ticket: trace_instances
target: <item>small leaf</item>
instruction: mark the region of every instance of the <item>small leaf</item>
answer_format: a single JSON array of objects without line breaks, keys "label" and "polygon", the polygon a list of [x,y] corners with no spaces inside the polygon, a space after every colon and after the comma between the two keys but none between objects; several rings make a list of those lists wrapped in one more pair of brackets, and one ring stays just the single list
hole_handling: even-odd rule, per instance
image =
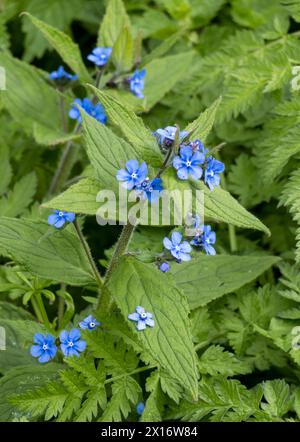
[{"label": "small leaf", "polygon": [[218,99],[214,101],[210,107],[200,114],[201,115],[184,129],[189,132],[191,140],[199,139],[204,142],[212,129],[217,111],[222,99],[220,96]]}]

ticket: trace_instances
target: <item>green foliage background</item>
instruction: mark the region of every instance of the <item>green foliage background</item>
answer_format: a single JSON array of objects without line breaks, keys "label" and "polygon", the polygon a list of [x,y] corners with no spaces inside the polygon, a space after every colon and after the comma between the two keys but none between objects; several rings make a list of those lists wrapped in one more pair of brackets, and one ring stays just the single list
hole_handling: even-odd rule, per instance
[{"label": "green foliage background", "polygon": [[[0,93],[0,326],[6,327],[7,351],[0,351],[0,421],[44,420],[73,421],[103,421],[138,420],[135,407],[140,400],[147,404],[140,420],[157,422],[165,419],[200,421],[300,421],[300,352],[291,345],[300,324],[300,93],[291,87],[293,67],[300,65],[300,0],[126,0],[123,7],[120,0],[101,1],[97,0],[4,0],[0,7],[0,63],[7,71],[7,90]],[[216,222],[218,257],[194,256],[191,262],[173,266],[170,275],[161,275],[149,259],[153,253],[161,251],[162,238],[171,228],[138,227],[130,244],[131,256],[123,257],[109,286],[118,308],[109,318],[99,313],[105,328],[87,336],[89,352],[85,358],[53,362],[41,367],[29,354],[33,333],[47,330],[35,317],[31,298],[43,296],[51,323],[57,324],[58,300],[63,299],[65,311],[64,326],[75,324],[94,307],[97,293],[93,271],[71,226],[50,237],[46,219],[51,207],[83,214],[80,224],[103,274],[120,232],[119,226],[99,227],[94,216],[98,206],[94,199],[100,187],[115,187],[115,171],[136,154],[155,169],[161,164],[161,155],[149,130],[175,124],[192,129],[210,147],[226,143],[216,155],[227,165],[221,188],[206,194],[206,215],[211,223]],[[142,34],[141,63],[147,70],[145,93],[146,100],[142,102],[124,91],[103,92],[91,89],[93,70],[84,60],[95,44],[115,45],[113,63],[118,69],[131,70],[140,37]],[[75,95],[96,94],[108,113],[109,127],[98,125],[89,117],[84,117],[84,135],[65,132],[59,113],[57,92],[47,81],[47,74],[63,61],[82,80],[76,89],[65,93],[65,100],[70,105]],[[70,175],[51,201],[49,187],[65,143],[71,140],[75,143],[76,155],[70,165]],[[152,333],[137,334],[123,318],[141,302],[155,312],[157,326]],[[170,170],[163,177],[165,186],[171,189],[179,185]],[[102,166],[108,157],[113,167]]]}]

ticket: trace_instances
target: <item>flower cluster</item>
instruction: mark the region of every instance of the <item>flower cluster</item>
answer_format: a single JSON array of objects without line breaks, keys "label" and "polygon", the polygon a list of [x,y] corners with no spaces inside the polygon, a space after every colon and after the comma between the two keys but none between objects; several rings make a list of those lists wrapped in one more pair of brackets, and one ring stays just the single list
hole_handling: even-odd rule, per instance
[{"label": "flower cluster", "polygon": [[107,117],[104,110],[103,106],[99,103],[95,105],[94,105],[90,99],[86,98],[82,100],[78,98],[76,98],[73,102],[72,106],[69,112],[69,117],[72,119],[77,120],[80,124],[82,121],[82,119],[79,108],[80,107],[88,114],[93,117],[98,121],[101,123],[105,124],[107,121]]},{"label": "flower cluster", "polygon": [[220,184],[220,174],[226,169],[222,162],[217,160],[210,155],[207,156],[209,149],[205,149],[203,143],[199,140],[195,140],[185,145],[181,145],[179,151],[179,155],[175,156],[173,160],[173,166],[177,171],[178,178],[182,180],[187,180],[190,176],[194,179],[200,179],[203,175],[204,170],[204,181],[211,190]]},{"label": "flower cluster", "polygon": [[71,212],[62,211],[58,210],[54,210],[54,213],[50,214],[48,218],[48,223],[58,229],[62,228],[65,224],[67,222],[71,223],[74,222],[75,218],[75,213]]},{"label": "flower cluster", "polygon": [[133,93],[135,95],[139,98],[144,98],[143,90],[145,86],[144,83],[144,78],[146,74],[146,70],[144,69],[142,70],[136,70],[131,77],[128,78],[130,89]]},{"label": "flower cluster", "polygon": [[92,50],[92,53],[87,56],[87,59],[99,67],[102,67],[107,64],[112,52],[112,48],[110,47],[97,47]]},{"label": "flower cluster", "polygon": [[[34,336],[34,345],[30,347],[30,352],[33,357],[38,358],[39,363],[45,363],[54,358],[57,352],[57,346],[55,342],[55,338],[51,334],[44,335],[40,333],[36,333]],[[61,351],[65,357],[79,356],[86,348],[86,342],[81,339],[81,333],[79,329],[74,328],[69,331],[63,330],[60,334],[59,338]],[[81,329],[95,330],[100,323],[90,315],[78,324]]]},{"label": "flower cluster", "polygon": [[62,84],[68,81],[73,81],[77,80],[78,76],[76,74],[74,75],[70,74],[67,72],[65,70],[63,66],[59,66],[57,70],[52,72],[49,74],[49,78],[53,81],[55,81]]},{"label": "flower cluster", "polygon": [[[190,254],[192,250],[191,245],[197,248],[201,249],[208,255],[215,255],[216,251],[213,246],[216,241],[216,233],[212,231],[211,226],[207,225],[202,225],[200,218],[197,214],[193,220],[192,226],[188,226],[190,230],[191,228],[194,236],[190,242],[182,240],[183,238],[181,233],[174,231],[171,236],[171,240],[167,237],[164,238],[163,243],[164,246],[176,260],[179,264],[182,261],[189,261],[191,258]],[[169,262],[164,261],[159,265],[159,269],[164,273],[168,272],[170,268]]]},{"label": "flower cluster", "polygon": [[121,169],[117,172],[116,176],[117,180],[123,183],[122,185],[125,189],[130,190],[135,190],[142,200],[147,198],[150,202],[154,202],[158,200],[160,193],[163,189],[162,184],[162,180],[159,178],[155,178],[151,180],[147,177],[148,171],[148,165],[144,162],[139,164],[137,160],[128,160],[125,165],[126,169]]}]

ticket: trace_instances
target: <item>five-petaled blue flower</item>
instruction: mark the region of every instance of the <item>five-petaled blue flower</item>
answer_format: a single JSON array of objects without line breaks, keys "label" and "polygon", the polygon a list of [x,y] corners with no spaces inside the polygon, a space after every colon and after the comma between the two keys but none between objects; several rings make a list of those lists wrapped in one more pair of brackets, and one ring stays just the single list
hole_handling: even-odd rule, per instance
[{"label": "five-petaled blue flower", "polygon": [[147,324],[150,327],[154,327],[155,324],[153,318],[152,320],[153,315],[152,313],[146,312],[144,308],[140,306],[136,306],[136,312],[133,313],[128,315],[128,319],[129,319],[138,323],[137,324],[136,328],[140,331],[146,329]]},{"label": "five-petaled blue flower", "polygon": [[84,320],[79,323],[79,327],[82,329],[94,330],[95,329],[100,325],[101,325],[101,323],[95,319],[92,315],[88,315]]},{"label": "five-petaled blue flower", "polygon": [[161,263],[159,267],[162,272],[165,273],[169,271],[170,267],[169,263],[168,262],[164,262],[162,263]]},{"label": "five-petaled blue flower", "polygon": [[220,173],[224,172],[225,168],[224,164],[220,161],[217,160],[212,157],[210,157],[207,162],[207,164],[204,177],[204,181],[208,186],[211,191],[212,189],[220,184]]},{"label": "five-petaled blue flower", "polygon": [[51,335],[50,334],[44,335],[40,333],[36,333],[34,336],[34,343],[36,344],[31,347],[30,352],[33,357],[38,358],[39,363],[45,363],[54,358],[56,354],[57,350],[57,348],[55,344],[55,338]]},{"label": "five-petaled blue flower", "polygon": [[[161,147],[164,144],[168,146],[170,146],[173,142],[174,141],[177,129],[175,126],[167,126],[166,128],[162,129],[161,128],[156,130],[153,134],[156,136],[157,140]],[[182,141],[189,135],[189,131],[180,131],[179,136],[180,141]]]},{"label": "five-petaled blue flower", "polygon": [[137,414],[142,415],[142,412],[143,414],[145,408],[145,404],[143,402],[139,402],[136,407]]},{"label": "five-petaled blue flower", "polygon": [[180,155],[174,157],[173,162],[173,166],[177,171],[177,176],[182,180],[187,180],[189,175],[195,179],[200,179],[202,175],[202,168],[199,166],[204,163],[205,159],[205,155],[198,151],[194,153],[191,147],[187,145],[180,148]]},{"label": "five-petaled blue flower", "polygon": [[144,78],[146,74],[146,70],[144,69],[142,70],[136,70],[133,75],[129,78],[130,88],[133,93],[139,98],[144,98],[143,90],[144,88]]},{"label": "five-petaled blue flower", "polygon": [[145,162],[139,164],[137,160],[130,160],[126,162],[126,169],[121,169],[117,172],[116,176],[117,180],[123,182],[122,186],[127,189],[131,190],[137,186],[138,186],[147,178],[148,168]]},{"label": "five-petaled blue flower", "polygon": [[158,200],[160,196],[160,194],[163,190],[162,181],[160,178],[154,178],[151,182],[147,177],[143,182],[136,187],[136,192],[140,195],[142,199],[146,199],[146,198],[152,203]]},{"label": "five-petaled blue flower", "polygon": [[86,98],[82,100],[78,98],[76,98],[73,102],[72,106],[69,112],[69,117],[76,120],[81,123],[82,122],[82,118],[78,106],[79,106],[86,111],[86,113],[93,117],[98,121],[104,124],[106,123],[107,119],[103,106],[99,103],[95,105],[94,105],[90,99]]},{"label": "five-petaled blue flower", "polygon": [[164,238],[163,243],[165,248],[171,252],[172,256],[176,258],[179,261],[189,261],[191,258],[190,253],[192,249],[190,245],[187,241],[182,241],[182,235],[178,232],[173,232],[171,236],[171,240],[167,237]]},{"label": "five-petaled blue flower", "polygon": [[63,66],[59,66],[57,70],[52,72],[49,74],[49,78],[54,81],[59,80],[64,80],[75,81],[78,77],[75,73],[75,75],[70,74],[67,72],[65,70]]},{"label": "five-petaled blue flower", "polygon": [[201,247],[206,253],[208,255],[216,255],[216,252],[212,244],[215,244],[216,240],[216,236],[215,232],[211,230],[211,226],[207,225],[205,227],[205,224],[202,228],[202,233],[196,236],[195,237],[191,242],[191,244],[197,247]]},{"label": "five-petaled blue flower", "polygon": [[101,67],[105,65],[110,57],[112,51],[112,47],[95,47],[97,48],[93,49],[92,53],[87,56],[87,59],[92,62],[97,66]]},{"label": "five-petaled blue flower", "polygon": [[62,211],[58,210],[55,210],[48,218],[48,224],[52,225],[58,229],[62,227],[67,222],[72,223],[75,219],[75,213]]},{"label": "five-petaled blue flower", "polygon": [[67,357],[77,355],[75,356],[79,357],[81,352],[83,352],[86,348],[86,342],[83,340],[79,338],[81,338],[81,334],[79,329],[73,329],[69,332],[65,330],[63,330],[60,334],[61,349],[64,355]]}]

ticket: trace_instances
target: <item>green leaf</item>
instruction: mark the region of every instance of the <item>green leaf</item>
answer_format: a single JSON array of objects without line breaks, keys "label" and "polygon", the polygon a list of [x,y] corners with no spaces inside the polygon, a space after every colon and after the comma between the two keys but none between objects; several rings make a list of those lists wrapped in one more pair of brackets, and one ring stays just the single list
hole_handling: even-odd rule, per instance
[{"label": "green leaf", "polygon": [[6,191],[8,187],[11,180],[12,175],[12,171],[9,159],[9,149],[4,146],[1,147],[0,156],[0,196]]},{"label": "green leaf", "polygon": [[[162,274],[153,266],[142,263],[131,257],[123,259],[114,274],[109,287],[115,298],[116,302],[125,318],[131,313],[135,311],[136,306],[141,305],[149,312],[154,314],[155,326],[141,332],[136,331],[136,324],[131,324],[146,351],[150,353],[151,357],[155,360],[191,394],[193,398],[197,398],[197,374],[195,352],[192,343],[187,303],[184,296],[174,286],[171,279]],[[160,294],[164,286],[163,296]]]},{"label": "green leaf", "polygon": [[110,0],[107,7],[106,12],[102,21],[98,37],[97,46],[102,46],[113,47],[122,30],[126,27],[130,30],[130,21],[123,3],[122,0]]},{"label": "green leaf", "polygon": [[266,404],[262,404],[262,408],[269,414],[273,417],[281,417],[285,415],[289,410],[291,406],[291,402],[290,391],[289,385],[282,379],[278,379],[276,380],[268,381],[264,382],[263,386],[264,396],[267,402]]},{"label": "green leaf", "polygon": [[125,162],[131,159],[136,159],[141,162],[143,158],[139,149],[139,148],[126,142],[126,141],[114,134],[111,130],[83,111],[82,110],[83,128],[83,134],[87,152],[88,155],[96,176],[104,189],[118,189],[118,182],[116,178],[116,174],[118,170],[125,167]]},{"label": "green leaf", "polygon": [[149,64],[145,65],[146,72],[144,93],[145,97],[145,110],[148,111],[164,97],[168,92],[172,90],[179,80],[184,79],[187,67],[193,62],[194,52],[185,52],[177,55],[173,55],[158,59],[152,60]]},{"label": "green leaf", "polygon": [[143,66],[151,62],[152,60],[163,57],[175,44],[180,38],[183,34],[185,30],[181,30],[173,34],[162,42],[162,43],[158,45],[148,54],[144,56],[142,62],[142,66]]},{"label": "green leaf", "polygon": [[160,166],[162,163],[162,156],[157,143],[150,130],[145,127],[143,120],[132,111],[128,109],[114,97],[108,93],[99,90],[92,86],[91,88],[98,98],[101,103],[104,107],[111,123],[119,129],[139,154],[139,159],[147,162],[154,166]]},{"label": "green leaf", "polygon": [[[172,190],[179,190],[183,192],[189,189],[195,191],[204,191],[204,214],[206,218],[219,222],[225,222],[240,227],[260,230],[270,235],[269,229],[265,225],[249,212],[245,209],[226,191],[220,187],[216,187],[212,192],[202,181],[188,180],[190,181],[182,181],[177,178],[175,169],[168,168],[162,176],[165,189]],[[196,205],[196,197],[198,201],[198,204],[203,205],[203,200],[201,192],[199,198],[195,194],[194,203]]]},{"label": "green leaf", "polygon": [[33,134],[35,139],[37,143],[42,145],[51,146],[59,144],[63,144],[71,140],[76,140],[80,139],[81,135],[80,134],[70,133],[63,134],[48,128],[48,127],[40,125],[41,124],[34,123],[33,130]]},{"label": "green leaf", "polygon": [[63,32],[56,28],[47,24],[28,13],[24,13],[24,15],[28,16],[32,23],[40,30],[43,35],[47,40],[55,49],[61,57],[78,76],[81,82],[90,82],[91,78],[88,71],[83,62],[80,51],[78,45],[74,43],[70,37]]},{"label": "green leaf", "polygon": [[12,255],[16,261],[21,263],[33,274],[42,278],[50,279],[72,285],[85,285],[94,282],[94,278],[93,273],[80,241],[76,235],[65,229],[61,231],[57,231],[44,222],[29,220],[0,217],[0,247],[4,255]]},{"label": "green leaf", "polygon": [[64,192],[47,202],[42,205],[45,207],[54,209],[58,207],[62,210],[71,212],[80,213],[91,215],[95,215],[99,208],[99,204],[96,200],[96,196],[101,189],[102,188],[100,183],[98,180],[90,178],[84,178],[77,183],[73,185],[68,189]]},{"label": "green leaf", "polygon": [[213,102],[211,106],[201,113],[199,117],[187,126],[184,130],[189,131],[191,139],[199,139],[204,143],[213,126],[218,108],[221,102],[222,98],[220,97]]},{"label": "green leaf", "polygon": [[231,256],[227,255],[213,256],[208,256],[202,255],[193,258],[190,262],[172,266],[171,270],[174,275],[175,280],[179,288],[183,290],[187,297],[189,304],[192,309],[205,305],[213,300],[238,289],[256,278],[273,265],[279,261],[279,258],[268,256]]},{"label": "green leaf", "polygon": [[59,107],[59,96],[53,87],[47,84],[39,71],[34,67],[14,58],[7,53],[0,52],[0,65],[4,67],[6,71],[6,77],[7,89],[0,92],[1,100],[3,99],[4,105],[11,115],[27,132],[32,133],[33,129],[35,125],[43,126],[53,133],[54,139],[60,138],[65,135],[63,131]]},{"label": "green leaf", "polygon": [[118,37],[113,47],[112,56],[112,60],[118,72],[126,72],[130,70],[133,64],[133,50],[134,48],[132,35],[129,29],[126,26],[121,32]]},{"label": "green leaf", "polygon": [[28,207],[31,203],[36,192],[37,182],[36,176],[34,172],[33,172],[21,178],[15,185],[12,190],[13,191],[8,192],[7,196],[3,196],[0,200],[0,215],[2,216],[15,217],[21,215]]},{"label": "green leaf", "polygon": [[0,421],[12,421],[14,418],[26,416],[29,418],[31,417],[25,413],[20,413],[10,402],[10,397],[14,394],[20,395],[21,394],[44,384],[57,377],[58,371],[61,367],[61,364],[50,363],[43,366],[40,364],[36,366],[30,365],[25,365],[18,367],[12,369],[3,376],[0,380],[0,394],[1,398],[0,407]]},{"label": "green leaf", "polygon": [[234,354],[224,350],[224,348],[218,345],[212,345],[202,354],[199,360],[199,369],[201,374],[208,374],[212,376],[216,376],[220,375],[227,376],[232,376],[240,374],[246,374],[251,372],[251,365],[244,361],[239,360]]}]

